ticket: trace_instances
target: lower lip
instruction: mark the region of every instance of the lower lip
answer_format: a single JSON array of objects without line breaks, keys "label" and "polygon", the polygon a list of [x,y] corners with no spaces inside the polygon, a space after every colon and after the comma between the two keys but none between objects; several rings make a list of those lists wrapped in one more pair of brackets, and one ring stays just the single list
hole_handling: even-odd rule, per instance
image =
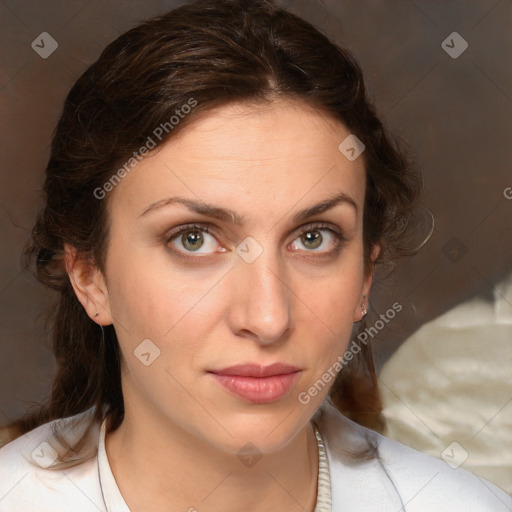
[{"label": "lower lip", "polygon": [[249,402],[262,404],[275,402],[283,398],[292,388],[301,372],[299,371],[293,373],[264,377],[252,377],[229,375],[211,374],[222,386],[232,393]]}]

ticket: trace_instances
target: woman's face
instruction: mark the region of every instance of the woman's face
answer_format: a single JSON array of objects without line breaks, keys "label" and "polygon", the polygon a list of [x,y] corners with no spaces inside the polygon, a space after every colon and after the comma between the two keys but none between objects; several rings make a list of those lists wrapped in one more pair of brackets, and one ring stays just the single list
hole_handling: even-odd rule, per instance
[{"label": "woman's face", "polygon": [[[239,104],[223,107],[199,118],[149,157],[142,160],[109,195],[110,237],[106,265],[103,302],[91,308],[100,312],[97,322],[114,324],[123,356],[123,390],[126,408],[162,427],[171,426],[233,454],[249,441],[265,454],[285,446],[307,423],[327,393],[334,379],[325,376],[347,347],[354,322],[360,320],[363,296],[368,294],[371,278],[363,275],[362,217],[365,188],[365,173],[362,157],[350,162],[338,148],[350,133],[342,124],[299,103],[281,102],[266,108]],[[277,364],[288,365],[268,372],[279,376],[255,377],[258,368]],[[249,368],[224,370],[238,365],[257,365]],[[317,382],[317,393],[307,392]]]}]

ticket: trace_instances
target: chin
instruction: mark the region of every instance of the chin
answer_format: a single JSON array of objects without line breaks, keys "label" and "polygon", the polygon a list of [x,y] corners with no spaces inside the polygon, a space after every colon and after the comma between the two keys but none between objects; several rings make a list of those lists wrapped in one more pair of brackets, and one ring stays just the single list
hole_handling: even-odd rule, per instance
[{"label": "chin", "polygon": [[268,454],[277,452],[287,446],[307,424],[314,412],[297,403],[295,411],[290,411],[290,407],[284,407],[282,402],[277,404],[253,405],[244,407],[226,414],[222,418],[216,415],[216,419],[220,424],[218,429],[212,430],[207,434],[217,433],[224,451],[234,454],[238,454],[242,447],[248,450],[253,446],[262,454]]}]

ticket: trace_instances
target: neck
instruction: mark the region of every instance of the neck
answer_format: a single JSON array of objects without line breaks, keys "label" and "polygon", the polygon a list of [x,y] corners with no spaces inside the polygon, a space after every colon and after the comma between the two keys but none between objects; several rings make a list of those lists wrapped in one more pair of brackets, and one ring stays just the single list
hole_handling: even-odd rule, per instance
[{"label": "neck", "polygon": [[220,450],[166,420],[148,417],[143,422],[139,411],[136,421],[132,410],[128,407],[122,424],[116,431],[106,434],[105,443],[109,462],[120,491],[132,512],[146,511],[149,503],[152,511],[178,512],[207,510],[211,512],[260,512],[277,509],[293,512],[311,512],[315,509],[318,472],[318,460],[317,445],[313,427],[310,422],[280,451],[264,455],[255,463]]}]

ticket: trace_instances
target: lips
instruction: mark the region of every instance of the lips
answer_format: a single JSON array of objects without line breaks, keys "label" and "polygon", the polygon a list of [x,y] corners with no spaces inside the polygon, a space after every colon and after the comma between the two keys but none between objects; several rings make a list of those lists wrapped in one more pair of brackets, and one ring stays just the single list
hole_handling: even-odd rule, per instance
[{"label": "lips", "polygon": [[224,389],[248,402],[261,404],[275,402],[285,397],[290,391],[297,380],[302,370],[294,366],[282,363],[277,363],[267,366],[263,366],[252,364],[237,365],[209,372],[212,376]]},{"label": "lips", "polygon": [[267,366],[262,366],[254,364],[247,364],[237,365],[218,370],[214,370],[211,372],[220,375],[255,377],[269,377],[277,375],[283,375],[293,373],[301,370],[296,367],[282,363],[275,363]]}]

